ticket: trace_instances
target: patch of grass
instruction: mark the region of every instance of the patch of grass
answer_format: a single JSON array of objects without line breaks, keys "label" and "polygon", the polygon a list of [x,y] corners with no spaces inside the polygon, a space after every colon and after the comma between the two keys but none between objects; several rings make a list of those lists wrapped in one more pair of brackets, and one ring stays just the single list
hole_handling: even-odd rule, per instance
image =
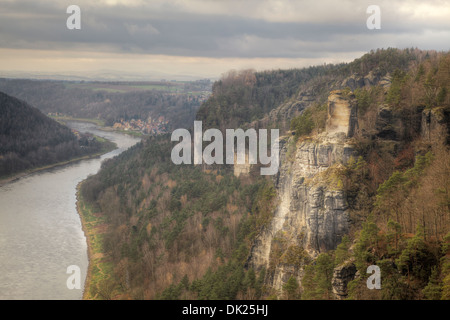
[{"label": "patch of grass", "polygon": [[61,123],[65,124],[66,121],[73,121],[84,122],[93,123],[101,127],[104,127],[105,125],[105,121],[101,119],[81,118],[77,118],[69,116],[48,116],[51,118]]},{"label": "patch of grass", "polygon": [[86,202],[84,201],[80,191],[80,185],[77,186],[77,209],[81,219],[83,228],[87,239],[89,261],[88,274],[86,279],[85,290],[83,295],[83,299],[92,300],[96,300],[104,298],[101,296],[102,288],[101,287],[105,281],[109,280],[113,271],[113,265],[104,259],[103,244],[103,233],[100,231],[105,222],[105,218],[103,215],[96,213],[94,208]]},{"label": "patch of grass", "polygon": [[90,88],[91,90],[96,91],[104,91],[114,93],[124,93],[129,91],[130,90],[115,88],[111,88],[99,87],[97,88]]}]

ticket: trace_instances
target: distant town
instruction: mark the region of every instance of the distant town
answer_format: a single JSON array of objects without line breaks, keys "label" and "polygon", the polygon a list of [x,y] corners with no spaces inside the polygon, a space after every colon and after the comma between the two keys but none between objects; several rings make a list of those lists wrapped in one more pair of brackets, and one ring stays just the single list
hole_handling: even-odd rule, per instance
[{"label": "distant town", "polygon": [[167,133],[168,127],[168,122],[170,122],[163,117],[165,116],[160,116],[156,119],[149,116],[146,121],[139,119],[132,119],[128,121],[122,118],[119,122],[114,123],[113,128],[117,130],[132,131],[140,132],[144,134],[153,135],[157,135]]},{"label": "distant town", "polygon": [[[149,116],[146,120],[138,119],[124,120],[126,119],[122,118],[118,121],[114,123],[112,127],[114,130],[135,132],[147,135],[157,135],[167,133],[169,128],[168,127],[169,122],[164,116],[160,116],[156,118]],[[52,113],[47,113],[48,116],[56,119],[67,120],[71,120],[94,121],[100,125],[102,125],[98,121],[90,119],[78,119],[70,117],[58,112]],[[79,132],[73,132],[78,136],[79,136]]]}]

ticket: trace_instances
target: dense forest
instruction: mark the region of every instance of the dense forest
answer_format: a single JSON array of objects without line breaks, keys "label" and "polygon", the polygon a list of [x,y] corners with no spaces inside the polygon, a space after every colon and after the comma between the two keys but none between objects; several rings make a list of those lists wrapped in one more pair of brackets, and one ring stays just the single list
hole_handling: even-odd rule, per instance
[{"label": "dense forest", "polygon": [[108,127],[122,119],[126,120],[137,119],[146,120],[149,116],[156,118],[163,116],[168,120],[170,128],[182,128],[193,121],[196,111],[200,105],[203,97],[198,93],[207,92],[211,89],[207,81],[189,82],[183,85],[183,92],[172,92],[169,82],[167,86],[136,83],[111,83],[107,85],[100,83],[75,83],[63,81],[16,79],[0,79],[0,90],[25,101],[46,113],[58,113],[77,118],[102,119]]},{"label": "dense forest", "polygon": [[236,71],[234,70],[227,73],[218,81],[214,83],[212,89],[214,94],[200,108],[197,114],[197,120],[202,120],[206,127],[222,128],[235,128],[263,117],[267,113],[278,106],[297,92],[300,85],[315,77],[319,77],[339,68],[333,65],[313,67],[305,69],[297,69],[255,72],[251,70]]},{"label": "dense forest", "polygon": [[44,166],[95,153],[98,153],[113,147],[112,143],[104,141],[100,141],[90,136],[84,135],[76,136],[71,129],[49,118],[43,114],[36,108],[29,105],[23,101],[0,92],[0,177],[4,177],[25,170]]},{"label": "dense forest", "polygon": [[[104,269],[113,269],[113,276],[101,280],[91,287],[90,297],[109,299],[119,294],[123,297],[143,299],[165,297],[164,289],[180,281],[201,279],[207,271],[211,272],[233,256],[230,266],[234,271],[244,274],[242,267],[253,236],[269,216],[273,191],[270,181],[260,178],[244,181],[233,176],[227,169],[206,171],[199,167],[174,165],[170,159],[171,144],[167,143],[168,136],[150,138],[103,165],[100,175],[92,177],[82,184],[81,195],[96,215],[100,213],[101,223],[110,225],[102,236],[102,245],[106,256]],[[212,298],[213,292],[197,293]],[[192,293],[190,297],[195,298],[198,294]],[[197,290],[201,290],[199,281]],[[235,248],[240,248],[239,254]]]},{"label": "dense forest", "polygon": [[[197,114],[197,120],[202,120],[205,127],[223,128],[234,128],[242,126],[255,125],[255,121],[265,118],[274,109],[285,103],[295,104],[299,98],[298,94],[304,92],[312,93],[314,101],[323,103],[331,90],[348,86],[353,90],[362,85],[357,80],[364,83],[361,78],[368,75],[372,78],[379,79],[393,72],[397,69],[404,71],[413,63],[417,63],[431,54],[415,49],[408,49],[401,51],[389,47],[389,49],[373,51],[350,63],[337,65],[327,64],[300,69],[278,70],[255,72],[253,70],[231,71],[223,75],[221,79],[213,84],[213,96],[202,104]],[[281,119],[277,117],[264,122],[265,127],[273,126],[282,130],[284,126],[283,120],[289,123],[290,119]]]},{"label": "dense forest", "polygon": [[[331,65],[295,70],[251,71],[231,72],[213,85],[213,94],[199,109],[197,120],[203,120],[206,127],[228,128],[254,125],[274,111],[282,110],[286,104],[295,105],[306,93],[313,98],[292,116],[266,123],[273,125],[285,120],[283,126],[294,131],[292,146],[324,130],[327,114],[324,97],[332,90],[341,89],[357,101],[359,127],[352,142],[359,155],[337,171],[333,177],[345,192],[351,219],[350,231],[336,248],[311,257],[299,246],[285,246],[283,238],[279,238],[272,254],[270,267],[281,264],[304,269],[301,285],[293,276],[285,282],[281,291],[274,291],[266,282],[271,270],[253,270],[246,262],[258,234],[270,223],[277,205],[276,179],[253,174],[234,176],[232,166],[174,165],[170,160],[170,151],[174,144],[168,135],[148,138],[120,156],[104,163],[99,173],[88,178],[81,186],[80,199],[82,215],[92,229],[93,246],[97,253],[91,263],[91,280],[86,298],[96,299],[333,299],[333,274],[337,267],[354,264],[359,275],[348,283],[348,299],[450,299],[450,153],[449,149],[450,89],[450,54],[412,49],[381,49],[369,53],[349,64]],[[383,277],[381,290],[366,290],[366,267],[374,264],[380,266]],[[389,77],[389,85],[359,81],[369,76],[373,78]]]}]

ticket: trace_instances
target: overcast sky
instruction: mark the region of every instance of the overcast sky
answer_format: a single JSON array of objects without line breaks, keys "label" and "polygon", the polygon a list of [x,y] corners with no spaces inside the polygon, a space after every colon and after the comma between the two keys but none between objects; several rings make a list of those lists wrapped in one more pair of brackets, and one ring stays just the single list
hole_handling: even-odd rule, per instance
[{"label": "overcast sky", "polygon": [[[0,77],[23,72],[30,74],[71,74],[90,75],[110,73],[120,74],[130,78],[169,79],[181,79],[188,76],[199,78],[216,77],[231,69],[253,68],[257,70],[300,67],[327,63],[348,62],[373,49],[392,47],[417,47],[421,49],[450,50],[450,1],[440,0],[429,1],[301,0],[108,0],[94,1],[90,0],[0,0]],[[67,15],[66,10],[73,3],[81,8],[81,30],[69,30],[66,26]],[[381,10],[381,30],[369,30],[365,24],[370,15],[366,12],[368,5],[378,5]]]}]

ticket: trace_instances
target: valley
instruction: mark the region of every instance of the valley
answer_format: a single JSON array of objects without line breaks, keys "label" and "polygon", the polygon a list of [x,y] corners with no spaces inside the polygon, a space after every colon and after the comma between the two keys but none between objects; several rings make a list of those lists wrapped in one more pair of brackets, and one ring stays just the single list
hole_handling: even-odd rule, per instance
[{"label": "valley", "polygon": [[[97,300],[448,300],[450,296],[450,134],[450,56],[448,52],[388,48],[373,50],[348,63],[322,65],[300,68],[257,71],[249,69],[229,71],[216,81],[125,83],[44,81],[0,79],[0,90],[20,98],[61,121],[88,119],[104,126],[101,136],[122,136],[121,132],[133,132],[130,146],[96,163],[97,169],[71,180],[76,204],[80,220],[78,227],[83,227],[89,260],[83,298]],[[252,137],[270,130],[280,133],[276,140],[267,139],[264,150],[252,143]],[[366,270],[379,270],[382,287],[366,285],[370,275]],[[277,166],[270,175],[261,174],[267,164]],[[273,161],[254,161],[253,154]],[[234,146],[247,139],[244,150]],[[139,142],[134,141],[133,134],[139,134]],[[11,183],[2,187],[6,194]],[[17,185],[28,182],[19,178]]]},{"label": "valley", "polygon": [[[444,299],[448,296],[449,186],[448,113],[449,54],[410,50],[384,49],[369,53],[349,64],[285,71],[230,73],[214,84],[212,96],[201,106],[195,118],[203,123],[203,130],[218,129],[224,134],[227,128],[278,128],[280,132],[280,165],[278,174],[264,177],[259,174],[259,164],[240,167],[236,164],[174,164],[169,157],[174,144],[169,135],[150,137],[137,147],[108,162],[97,175],[88,178],[79,189],[84,201],[102,221],[101,260],[109,265],[110,273],[90,287],[90,297],[105,299],[357,299]],[[383,284],[381,289],[368,289],[366,268],[377,265],[381,271]]]}]

